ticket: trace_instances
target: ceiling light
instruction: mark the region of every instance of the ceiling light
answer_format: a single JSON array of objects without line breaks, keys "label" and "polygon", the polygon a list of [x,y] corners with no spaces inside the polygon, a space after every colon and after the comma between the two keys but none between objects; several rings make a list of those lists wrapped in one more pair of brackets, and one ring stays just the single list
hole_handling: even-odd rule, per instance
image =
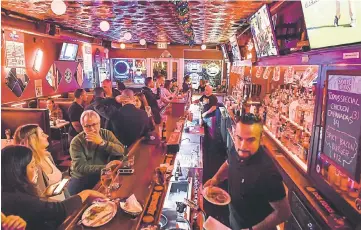
[{"label": "ceiling light", "polygon": [[131,40],[132,36],[133,35],[129,32],[126,32],[124,35],[124,39],[127,40]]},{"label": "ceiling light", "polygon": [[53,0],[51,4],[51,10],[55,13],[53,14],[59,15],[63,15],[66,11],[67,6],[66,5],[64,2],[65,1],[59,0]]},{"label": "ceiling light", "polygon": [[204,44],[201,45],[201,50],[205,50],[206,49],[206,45]]},{"label": "ceiling light", "polygon": [[100,24],[100,29],[104,32],[108,31],[110,29],[110,25],[109,22],[105,21],[102,21]]},{"label": "ceiling light", "polygon": [[120,47],[121,49],[125,49],[125,44],[123,43],[121,43]]},{"label": "ceiling light", "polygon": [[145,45],[146,44],[146,40],[144,39],[140,39],[140,42],[139,40],[140,45]]}]

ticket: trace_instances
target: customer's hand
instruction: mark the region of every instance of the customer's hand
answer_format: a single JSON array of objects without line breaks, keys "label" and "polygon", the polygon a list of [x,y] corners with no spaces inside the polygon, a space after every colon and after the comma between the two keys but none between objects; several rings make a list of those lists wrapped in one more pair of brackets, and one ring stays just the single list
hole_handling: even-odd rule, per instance
[{"label": "customer's hand", "polygon": [[88,198],[92,200],[97,199],[95,198],[99,198],[106,199],[107,197],[103,194],[97,191],[93,190],[84,190],[81,192],[77,194],[81,197],[82,202],[83,202]]},{"label": "customer's hand", "polygon": [[6,216],[2,214],[1,223],[2,229],[7,230],[25,230],[27,224],[21,217],[12,215],[6,217]]},{"label": "customer's hand", "polygon": [[103,141],[103,140],[99,133],[95,133],[89,132],[91,133],[86,133],[86,137],[85,135],[86,141],[91,142],[92,142],[98,145],[102,143]]},{"label": "customer's hand", "polygon": [[118,160],[112,160],[114,161],[110,161],[106,166],[106,168],[111,168],[113,172],[120,168],[122,166],[123,162]]},{"label": "customer's hand", "polygon": [[215,178],[214,177],[210,179],[203,185],[204,188],[207,187],[217,186],[219,183],[219,181]]}]

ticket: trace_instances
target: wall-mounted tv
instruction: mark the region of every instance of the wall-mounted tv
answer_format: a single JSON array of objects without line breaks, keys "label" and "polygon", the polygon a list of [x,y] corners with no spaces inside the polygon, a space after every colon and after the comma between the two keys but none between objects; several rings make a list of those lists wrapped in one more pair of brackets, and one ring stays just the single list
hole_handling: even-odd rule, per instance
[{"label": "wall-mounted tv", "polygon": [[242,60],[240,51],[236,35],[234,35],[230,37],[230,44],[233,56],[232,59],[232,61]]},{"label": "wall-mounted tv", "polygon": [[307,31],[311,49],[341,45],[361,42],[361,1],[352,0],[320,1],[301,0]]},{"label": "wall-mounted tv", "polygon": [[254,39],[257,56],[258,58],[267,56],[278,55],[278,49],[277,49],[275,36],[273,30],[272,22],[270,19],[270,13],[267,5],[263,5],[255,14],[251,16],[249,20],[252,34]]},{"label": "wall-mounted tv", "polygon": [[78,48],[78,44],[67,43],[63,43],[62,46],[61,51],[59,56],[59,60],[64,61],[75,61],[77,54]]},{"label": "wall-mounted tv", "polygon": [[229,62],[228,52],[227,48],[225,44],[223,44],[222,43],[221,48],[223,55],[225,61],[228,62]]}]

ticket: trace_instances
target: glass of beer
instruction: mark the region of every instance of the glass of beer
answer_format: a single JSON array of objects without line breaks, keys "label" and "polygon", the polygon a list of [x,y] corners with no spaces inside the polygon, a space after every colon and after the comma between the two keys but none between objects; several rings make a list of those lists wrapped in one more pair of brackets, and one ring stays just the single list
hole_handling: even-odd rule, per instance
[{"label": "glass of beer", "polygon": [[103,168],[101,171],[101,183],[104,187],[106,191],[106,195],[109,199],[111,195],[110,193],[110,189],[113,178],[112,171],[110,168]]}]

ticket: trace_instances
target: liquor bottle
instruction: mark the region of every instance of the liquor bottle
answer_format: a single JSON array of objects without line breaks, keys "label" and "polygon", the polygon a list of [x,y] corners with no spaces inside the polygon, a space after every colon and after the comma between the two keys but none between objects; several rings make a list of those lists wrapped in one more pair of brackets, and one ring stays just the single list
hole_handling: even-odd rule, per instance
[{"label": "liquor bottle", "polygon": [[163,122],[162,127],[162,141],[164,141],[165,143],[166,137],[166,126],[165,122]]}]

